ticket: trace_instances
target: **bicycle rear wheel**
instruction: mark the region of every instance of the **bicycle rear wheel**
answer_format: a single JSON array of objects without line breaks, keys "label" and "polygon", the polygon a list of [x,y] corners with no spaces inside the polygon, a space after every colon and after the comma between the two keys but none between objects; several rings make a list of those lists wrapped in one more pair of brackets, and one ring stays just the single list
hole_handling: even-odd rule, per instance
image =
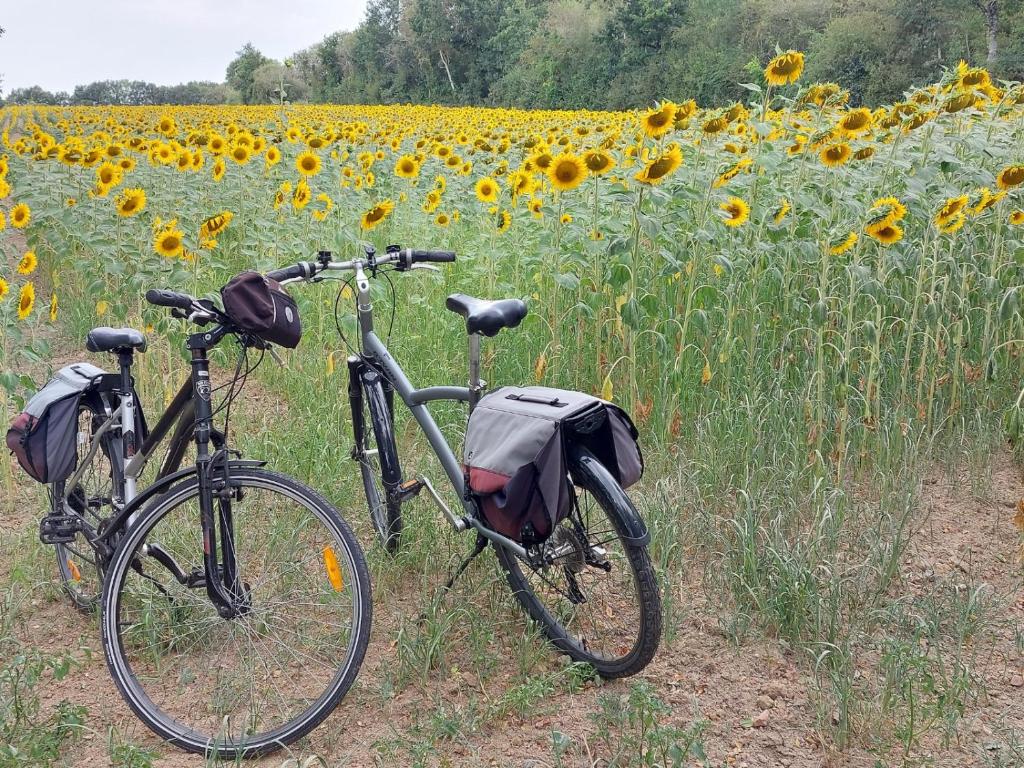
[{"label": "bicycle rear wheel", "polygon": [[652,660],[660,641],[662,619],[660,594],[646,546],[630,538],[627,521],[639,517],[626,494],[598,459],[584,451],[570,462],[576,493],[572,510],[542,546],[549,558],[544,565],[533,565],[505,548],[496,547],[497,557],[515,597],[555,646],[577,661],[590,663],[604,678],[618,678],[637,674]]},{"label": "bicycle rear wheel", "polygon": [[[64,481],[49,486],[52,514],[59,516],[77,515],[94,530],[112,513],[116,467],[111,460],[111,433],[97,437],[96,432],[105,418],[83,402],[79,409],[76,450],[78,455],[77,468],[85,467],[74,487],[68,490]],[[78,530],[72,541],[54,544],[57,569],[64,590],[77,608],[89,614],[98,606],[103,585],[103,565],[84,533]],[[95,446],[95,450],[90,460],[89,454]]]},{"label": "bicycle rear wheel", "polygon": [[227,758],[246,757],[270,752],[308,733],[328,716],[353,684],[367,647],[371,620],[370,580],[359,543],[335,509],[317,493],[287,477],[261,469],[232,468],[232,500],[217,499],[214,506],[230,502],[234,555],[249,607],[236,617],[222,619],[205,588],[197,479],[191,477],[152,502],[128,531],[110,562],[103,600],[102,636],[108,666],[117,687],[137,715],[161,737],[187,750]]}]

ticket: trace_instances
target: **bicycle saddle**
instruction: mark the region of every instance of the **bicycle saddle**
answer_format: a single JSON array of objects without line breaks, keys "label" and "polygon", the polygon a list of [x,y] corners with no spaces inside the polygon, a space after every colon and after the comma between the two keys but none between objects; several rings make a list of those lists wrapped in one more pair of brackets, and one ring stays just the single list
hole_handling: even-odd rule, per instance
[{"label": "bicycle saddle", "polygon": [[447,297],[446,308],[465,318],[467,333],[472,334],[476,333],[490,337],[494,336],[503,328],[512,328],[518,326],[527,313],[527,305],[520,299],[487,300],[474,298],[463,294],[453,294]]},{"label": "bicycle saddle", "polygon": [[122,349],[136,349],[141,352],[145,352],[147,345],[146,337],[139,331],[131,328],[122,328],[116,329],[108,327],[99,327],[92,330],[88,333],[86,341],[86,348],[93,352],[112,351]]}]

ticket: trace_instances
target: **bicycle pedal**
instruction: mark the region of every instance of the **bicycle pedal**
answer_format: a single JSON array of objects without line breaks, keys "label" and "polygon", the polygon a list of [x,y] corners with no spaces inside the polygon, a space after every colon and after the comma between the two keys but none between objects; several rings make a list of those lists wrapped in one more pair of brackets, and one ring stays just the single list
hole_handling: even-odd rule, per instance
[{"label": "bicycle pedal", "polygon": [[418,478],[415,478],[401,483],[398,487],[399,500],[403,503],[417,496],[425,486],[424,482]]},{"label": "bicycle pedal", "polygon": [[73,543],[80,528],[80,518],[74,515],[50,515],[41,519],[39,527],[39,538],[42,543],[51,545]]}]

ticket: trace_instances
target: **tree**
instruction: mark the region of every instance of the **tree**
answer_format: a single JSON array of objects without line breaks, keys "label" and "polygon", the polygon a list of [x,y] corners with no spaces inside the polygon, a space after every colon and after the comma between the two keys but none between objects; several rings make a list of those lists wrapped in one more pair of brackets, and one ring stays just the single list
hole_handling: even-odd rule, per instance
[{"label": "tree", "polygon": [[247,104],[254,103],[253,93],[254,73],[262,66],[270,61],[250,43],[246,43],[236,54],[236,58],[227,66],[226,77],[227,84],[240,94],[243,102]]},{"label": "tree", "polygon": [[990,69],[995,66],[998,46],[997,37],[999,26],[999,5],[998,0],[972,0],[972,4],[983,14],[985,22],[987,45],[987,64]]}]

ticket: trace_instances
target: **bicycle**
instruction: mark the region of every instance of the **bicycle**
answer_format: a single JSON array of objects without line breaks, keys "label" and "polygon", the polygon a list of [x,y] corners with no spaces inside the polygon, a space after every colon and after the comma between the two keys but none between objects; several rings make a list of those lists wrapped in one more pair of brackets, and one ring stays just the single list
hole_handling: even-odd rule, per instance
[{"label": "bicycle", "polygon": [[[144,352],[147,340],[138,330],[99,328],[88,333],[87,349],[116,355],[120,372],[98,375],[79,404],[78,467],[67,480],[50,486],[51,508],[40,524],[40,539],[55,546],[61,580],[73,602],[85,611],[99,607],[104,654],[116,687],[134,712],[156,734],[185,750],[231,759],[268,753],[310,732],[329,714],[352,686],[368,645],[372,612],[369,574],[359,542],[337,510],[317,492],[289,477],[264,468],[266,462],[231,457],[225,434],[214,427],[214,415],[229,408],[270,344],[242,330],[214,303],[171,291],[150,290],[146,300],[206,329],[187,335],[192,371],[150,433],[136,401],[131,372],[135,354]],[[229,335],[242,347],[234,375],[220,404],[214,409],[208,352]],[[142,470],[169,433],[169,447],[152,484],[139,488]],[[181,466],[191,444],[197,453],[194,466]],[[249,367],[248,350],[260,350],[256,364]]]},{"label": "bicycle", "polygon": [[[375,331],[369,280],[390,270],[406,272],[456,260],[454,252],[414,250],[391,245],[381,257],[372,246],[365,246],[364,258],[335,262],[329,252],[320,252],[316,261],[304,261],[266,274],[282,283],[329,280],[332,272],[350,273],[345,285],[353,282],[360,349],[347,360],[354,443],[352,458],[358,463],[373,525],[387,552],[396,552],[403,534],[402,505],[425,489],[455,530],[476,533],[474,549],[445,585],[446,591],[475,557],[491,544],[515,598],[556,647],[577,661],[589,663],[606,679],[636,674],[652,660],[660,640],[662,619],[660,594],[647,548],[650,536],[643,519],[608,470],[585,448],[573,445],[569,450],[570,477],[575,490],[572,512],[543,544],[527,548],[488,527],[474,495],[468,491],[463,467],[426,408],[428,403],[447,400],[467,403],[471,413],[486,386],[480,378],[480,339],[518,325],[527,314],[526,304],[517,299],[486,301],[459,294],[449,296],[445,306],[465,318],[468,340],[469,386],[437,386],[415,389]],[[451,487],[463,505],[462,514],[453,513],[426,477],[404,478],[394,433],[394,393],[413,416],[444,469]]]}]

